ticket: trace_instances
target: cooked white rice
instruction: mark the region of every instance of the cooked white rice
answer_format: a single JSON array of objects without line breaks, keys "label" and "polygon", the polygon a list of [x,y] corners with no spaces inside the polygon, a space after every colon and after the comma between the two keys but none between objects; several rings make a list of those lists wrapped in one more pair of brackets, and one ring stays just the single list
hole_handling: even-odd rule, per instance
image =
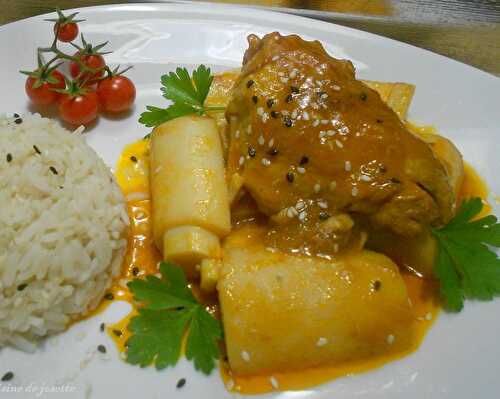
[{"label": "cooked white rice", "polygon": [[16,124],[13,118],[0,117],[0,346],[12,345],[25,350],[34,350],[37,338],[65,330],[71,320],[79,317],[97,306],[112,280],[119,272],[126,245],[126,235],[128,220],[123,196],[110,171],[99,157],[85,142],[81,134],[68,132],[56,122],[36,115],[22,115],[22,123]]}]

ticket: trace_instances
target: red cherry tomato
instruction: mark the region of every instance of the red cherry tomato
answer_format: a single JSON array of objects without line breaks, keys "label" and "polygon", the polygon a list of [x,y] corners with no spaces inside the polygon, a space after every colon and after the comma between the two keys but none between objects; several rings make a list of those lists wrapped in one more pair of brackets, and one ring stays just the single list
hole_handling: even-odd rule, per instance
[{"label": "red cherry tomato", "polygon": [[30,76],[27,79],[25,85],[25,90],[28,96],[33,103],[37,105],[48,105],[54,103],[58,99],[60,95],[51,89],[65,89],[65,84],[64,77],[59,71],[55,70],[51,72],[50,77],[56,79],[58,83],[50,83],[45,80],[43,80],[42,84],[38,87],[34,87],[35,83],[37,82],[37,78]]},{"label": "red cherry tomato", "polygon": [[87,125],[96,119],[98,114],[98,98],[96,92],[88,92],[76,95],[64,94],[59,103],[59,113],[61,118],[68,123],[74,125]]},{"label": "red cherry tomato", "polygon": [[117,75],[105,79],[99,82],[97,89],[97,94],[102,108],[105,112],[118,113],[129,109],[132,105],[135,99],[136,93],[135,87],[131,80],[125,76]]},{"label": "red cherry tomato", "polygon": [[[75,56],[79,58],[87,67],[100,70],[93,73],[91,72],[83,72],[79,79],[82,81],[90,82],[94,80],[103,76],[104,72],[105,62],[103,57],[99,54],[84,54],[76,53]],[[73,61],[70,64],[70,73],[73,78],[76,78],[80,73],[81,69],[77,62]]]},{"label": "red cherry tomato", "polygon": [[74,40],[78,35],[79,31],[78,24],[71,22],[67,23],[60,24],[56,23],[54,26],[54,32],[57,36],[58,40],[62,42],[70,42]]}]

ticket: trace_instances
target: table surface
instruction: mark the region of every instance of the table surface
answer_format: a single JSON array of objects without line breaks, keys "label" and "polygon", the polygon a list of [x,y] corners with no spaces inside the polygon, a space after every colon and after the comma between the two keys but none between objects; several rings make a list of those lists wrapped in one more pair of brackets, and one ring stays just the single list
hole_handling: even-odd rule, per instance
[{"label": "table surface", "polygon": [[[474,66],[496,75],[500,77],[500,0],[313,0],[218,0],[212,2],[268,7],[272,9],[319,19],[371,32],[415,45],[458,60]],[[96,5],[128,2],[124,0],[0,0],[0,25],[31,16],[52,11],[57,6],[62,9]],[[194,3],[198,1],[179,0],[163,2]],[[136,0],[131,2],[148,2],[145,0]],[[209,2],[213,0],[202,0],[201,2]]]}]

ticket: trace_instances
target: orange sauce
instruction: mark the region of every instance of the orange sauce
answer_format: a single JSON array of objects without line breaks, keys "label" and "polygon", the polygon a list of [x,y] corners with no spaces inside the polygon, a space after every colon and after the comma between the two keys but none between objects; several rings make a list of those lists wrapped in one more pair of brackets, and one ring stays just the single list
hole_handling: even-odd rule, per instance
[{"label": "orange sauce", "polygon": [[[128,200],[127,203],[131,224],[129,232],[129,243],[120,278],[111,289],[116,299],[123,300],[132,303],[132,298],[124,282],[132,278],[157,273],[161,257],[153,242],[148,172],[149,158],[149,140],[141,140],[126,146],[118,163],[116,172],[117,180]],[[408,273],[402,272],[415,313],[415,339],[412,347],[405,352],[350,362],[342,364],[283,373],[275,373],[271,376],[278,380],[280,390],[296,390],[311,387],[340,377],[368,371],[405,356],[418,349],[427,332],[440,312],[437,283]],[[230,389],[245,394],[253,394],[269,392],[273,390],[270,380],[270,375],[243,377],[232,375],[227,362],[221,361],[220,369],[223,380]],[[486,186],[470,166],[466,165],[464,182],[462,192],[462,197],[479,196],[486,199],[487,194]],[[125,352],[125,343],[130,335],[127,327],[131,318],[137,313],[134,309],[128,316],[116,324],[107,327],[107,331],[121,352]],[[196,296],[207,304],[207,308],[214,314],[219,314],[216,299],[212,297],[206,298],[199,296],[199,290],[193,287]],[[108,301],[104,301],[102,306],[107,306]]]}]

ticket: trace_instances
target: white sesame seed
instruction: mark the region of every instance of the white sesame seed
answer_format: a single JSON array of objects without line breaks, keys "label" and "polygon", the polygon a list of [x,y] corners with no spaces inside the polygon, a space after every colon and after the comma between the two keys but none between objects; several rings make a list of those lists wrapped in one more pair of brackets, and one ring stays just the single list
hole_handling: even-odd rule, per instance
[{"label": "white sesame seed", "polygon": [[320,139],[325,137],[327,133],[326,131],[320,131],[318,136],[319,136]]},{"label": "white sesame seed", "polygon": [[231,391],[234,388],[235,384],[233,379],[229,379],[226,384],[226,386],[227,390]]},{"label": "white sesame seed", "polygon": [[290,78],[283,77],[279,79],[281,80],[281,82],[285,84],[288,83],[289,79]]},{"label": "white sesame seed", "polygon": [[335,140],[335,142],[337,146],[337,147],[342,148],[344,147],[342,143],[338,140]]},{"label": "white sesame seed", "polygon": [[392,345],[393,344],[395,340],[395,336],[392,334],[391,334],[387,336],[386,340],[389,345]]},{"label": "white sesame seed", "polygon": [[265,112],[264,112],[262,116],[262,122],[265,123],[266,123],[269,118],[269,114]]},{"label": "white sesame seed", "polygon": [[335,135],[337,133],[333,130],[328,130],[327,133],[328,136],[331,137]]},{"label": "white sesame seed", "polygon": [[279,389],[279,384],[277,380],[274,376],[271,376],[270,379],[271,387],[272,385],[273,389]]},{"label": "white sesame seed", "polygon": [[328,343],[328,339],[327,339],[324,337],[320,337],[316,343],[316,346],[320,347],[326,345]]},{"label": "white sesame seed", "polygon": [[356,197],[358,195],[359,191],[357,187],[353,187],[351,191],[353,197]]},{"label": "white sesame seed", "polygon": [[351,163],[350,161],[345,161],[345,167],[344,165],[345,171],[351,171],[352,168]]},{"label": "white sesame seed", "polygon": [[263,166],[268,166],[272,163],[271,162],[270,160],[266,158],[262,158],[261,162]]},{"label": "white sesame seed", "polygon": [[235,133],[235,137],[237,140],[240,136],[240,132],[238,129]]},{"label": "white sesame seed", "polygon": [[327,120],[321,120],[321,124],[325,125],[328,124],[329,121]]},{"label": "white sesame seed", "polygon": [[339,250],[339,244],[337,243],[335,243],[333,247],[335,253],[337,253]]},{"label": "white sesame seed", "polygon": [[326,93],[321,93],[323,94],[319,97],[322,99],[327,99],[328,98],[328,94]]},{"label": "white sesame seed", "polygon": [[[279,59],[279,57],[280,56],[276,55],[272,58],[272,61],[275,61]],[[278,40],[277,37],[276,40]]]},{"label": "white sesame seed", "polygon": [[299,213],[298,218],[302,223],[305,219],[307,215],[308,214],[304,211],[303,211]]},{"label": "white sesame seed", "polygon": [[287,209],[286,214],[289,218],[293,218],[295,215],[295,213],[296,211],[294,207],[290,207],[288,208]]},{"label": "white sesame seed", "polygon": [[258,144],[262,146],[265,144],[265,140],[263,136],[264,135],[260,135],[258,138]]},{"label": "white sesame seed", "polygon": [[252,132],[252,126],[250,123],[247,128],[247,134],[251,134]]},{"label": "white sesame seed", "polygon": [[285,116],[288,116],[290,114],[288,110],[283,110],[279,112],[281,113],[281,114]]},{"label": "white sesame seed", "polygon": [[306,111],[304,111],[302,115],[302,118],[305,120],[309,120],[309,113]]},{"label": "white sesame seed", "polygon": [[274,138],[271,138],[268,143],[268,147],[271,148],[273,147],[274,143]]},{"label": "white sesame seed", "polygon": [[264,111],[263,107],[258,107],[256,112],[257,112],[258,115],[261,116],[263,115]]},{"label": "white sesame seed", "polygon": [[284,72],[280,71],[279,73],[278,71],[278,76],[283,77],[284,76]]},{"label": "white sesame seed", "polygon": [[315,193],[319,193],[321,190],[321,185],[318,183],[317,182],[314,186],[314,191]]},{"label": "white sesame seed", "polygon": [[425,319],[428,321],[431,321],[433,317],[432,313],[430,312],[429,312],[425,315]]},{"label": "white sesame seed", "polygon": [[239,159],[239,165],[241,166],[243,165],[245,161],[245,157],[243,156],[242,155]]},{"label": "white sesame seed", "polygon": [[249,362],[250,360],[250,356],[248,352],[246,351],[242,351],[241,354],[242,359],[246,362]]},{"label": "white sesame seed", "polygon": [[318,206],[322,209],[327,209],[328,207],[328,203],[325,201],[318,201]]},{"label": "white sesame seed", "polygon": [[[321,86],[323,83],[323,81],[321,80],[317,80],[316,83],[317,86]],[[321,73],[320,69],[319,71],[318,69],[318,73]]]},{"label": "white sesame seed", "polygon": [[317,103],[313,102],[314,103],[311,103],[312,108],[316,110],[320,108],[319,107]]},{"label": "white sesame seed", "polygon": [[301,166],[297,167],[297,172],[301,174],[304,174],[306,171],[307,170],[303,167],[299,167]]},{"label": "white sesame seed", "polygon": [[291,115],[292,120],[293,119],[296,119],[298,115],[298,114],[297,110],[294,110]]},{"label": "white sesame seed", "polygon": [[305,208],[305,204],[304,201],[300,200],[296,203],[295,208],[296,210],[300,212],[301,211]]},{"label": "white sesame seed", "polygon": [[333,85],[332,88],[334,91],[339,91],[341,90],[340,86],[336,85]]},{"label": "white sesame seed", "polygon": [[292,79],[296,78],[298,72],[295,68],[290,74],[289,77]]},{"label": "white sesame seed", "polygon": [[337,185],[338,184],[334,181],[332,181],[331,183],[330,181],[329,188],[332,192],[333,191],[336,189]]},{"label": "white sesame seed", "polygon": [[366,175],[365,176],[364,174],[360,176],[360,180],[363,181],[368,182],[372,180],[372,178],[370,176]]}]

